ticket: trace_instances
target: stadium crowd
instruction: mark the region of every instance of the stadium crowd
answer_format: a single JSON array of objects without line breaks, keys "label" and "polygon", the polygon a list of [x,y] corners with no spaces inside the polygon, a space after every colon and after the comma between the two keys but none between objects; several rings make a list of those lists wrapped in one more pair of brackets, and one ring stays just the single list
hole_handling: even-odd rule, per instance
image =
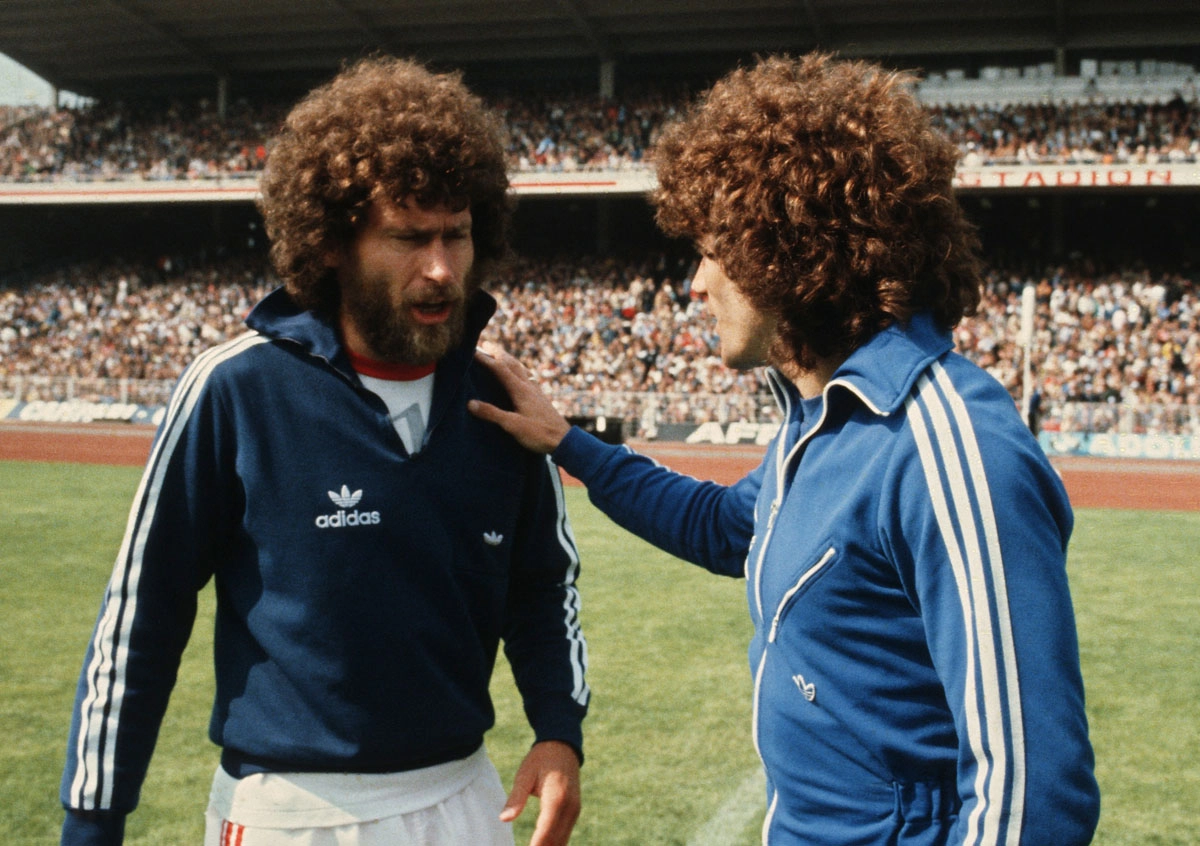
[{"label": "stadium crowd", "polygon": [[[0,179],[11,181],[162,180],[252,176],[264,166],[269,139],[287,109],[284,103],[255,104],[243,99],[230,104],[222,117],[212,100],[152,106],[115,102],[58,110],[35,107],[0,107]],[[1193,89],[1161,101],[1096,101],[1049,104],[928,106],[935,121],[962,149],[965,165],[1056,163],[1175,163],[1200,161],[1200,104]],[[508,127],[510,166],[516,172],[606,170],[648,167],[652,162],[652,149],[660,129],[690,97],[688,91],[646,91],[607,101],[594,94],[498,95],[488,98]]]},{"label": "stadium crowd", "polygon": [[[638,261],[611,258],[521,259],[489,286],[500,305],[487,334],[526,362],[569,415],[616,417],[630,422],[636,435],[651,436],[662,423],[774,421],[774,408],[759,372],[735,373],[721,364],[713,324],[701,302],[689,293],[693,265],[657,254]],[[1200,434],[1200,298],[1194,281],[1178,273],[1153,273],[1143,268],[1102,270],[1077,261],[1033,276],[990,270],[981,313],[961,323],[955,334],[956,347],[991,372],[1021,402],[1025,390],[1020,298],[1026,285],[1035,285],[1037,308],[1031,347],[1032,388],[1047,426],[1102,431]],[[111,380],[127,380],[151,392],[129,400],[160,403],[184,365],[203,349],[243,332],[242,317],[276,282],[261,256],[219,260],[185,259],[76,265],[58,270],[17,287],[0,288],[0,395],[25,399],[62,399],[69,383],[76,399],[89,390],[111,397]]]},{"label": "stadium crowd", "polygon": [[1190,102],[1179,94],[1164,103],[1100,102],[1067,105],[1031,104],[996,106],[929,106],[935,125],[955,141],[963,152],[964,166],[1015,164],[1127,164],[1192,163],[1200,161],[1200,109],[1194,97]]},{"label": "stadium crowd", "polygon": [[[190,104],[177,102],[157,108],[118,103],[98,103],[84,108],[55,110],[35,107],[0,107],[0,178],[11,181],[157,180],[253,177],[264,165],[269,140],[287,110],[286,104],[255,104],[242,99],[229,106],[223,119],[212,101],[204,100]],[[510,166],[515,171],[621,169],[646,166],[646,153],[664,122],[675,110],[675,101],[656,93],[620,101],[603,101],[594,96],[571,94],[558,97],[494,97],[491,102],[508,127]]]}]

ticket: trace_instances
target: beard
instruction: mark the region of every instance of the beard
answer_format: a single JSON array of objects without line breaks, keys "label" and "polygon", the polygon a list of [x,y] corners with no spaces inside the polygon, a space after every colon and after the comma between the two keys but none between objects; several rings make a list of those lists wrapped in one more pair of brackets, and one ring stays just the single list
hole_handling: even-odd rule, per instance
[{"label": "beard", "polygon": [[[395,302],[386,283],[359,279],[350,284],[343,284],[341,294],[341,308],[351,319],[373,353],[384,362],[414,366],[423,366],[435,363],[460,344],[465,332],[467,304],[480,286],[473,273],[469,273],[461,289],[445,288]],[[411,309],[423,302],[449,302],[450,314],[443,322],[431,325],[413,320]]]}]

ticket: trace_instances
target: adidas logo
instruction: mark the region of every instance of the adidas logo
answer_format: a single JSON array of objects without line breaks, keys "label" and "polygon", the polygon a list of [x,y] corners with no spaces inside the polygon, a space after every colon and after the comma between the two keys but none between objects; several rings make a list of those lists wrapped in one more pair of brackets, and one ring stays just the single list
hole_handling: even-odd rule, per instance
[{"label": "adidas logo", "polygon": [[504,538],[503,534],[491,531],[483,533],[483,539],[486,544],[490,546],[497,546],[501,544]]},{"label": "adidas logo", "polygon": [[338,506],[339,510],[332,514],[323,514],[317,517],[314,522],[317,527],[323,529],[374,525],[379,524],[381,515],[378,511],[346,511],[354,508],[362,498],[364,492],[360,489],[351,492],[348,485],[342,484],[340,491],[327,491],[328,496],[333,503]]},{"label": "adidas logo", "polygon": [[327,492],[331,500],[341,508],[351,508],[357,504],[362,498],[362,490],[360,489],[351,493],[347,485],[343,484],[340,493],[332,491]]},{"label": "adidas logo", "polygon": [[802,675],[794,675],[792,679],[804,696],[808,702],[814,702],[816,693],[815,688],[815,684],[806,682]]}]

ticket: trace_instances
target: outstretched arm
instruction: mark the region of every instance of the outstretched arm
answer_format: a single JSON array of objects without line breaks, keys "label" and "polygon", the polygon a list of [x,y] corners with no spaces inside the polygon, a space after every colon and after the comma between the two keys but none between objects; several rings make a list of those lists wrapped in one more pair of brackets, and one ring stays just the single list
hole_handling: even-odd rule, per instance
[{"label": "outstretched arm", "polygon": [[744,574],[744,560],[753,531],[753,507],[761,482],[762,466],[731,487],[703,481],[670,470],[624,446],[605,444],[577,427],[572,427],[531,379],[528,370],[512,356],[489,344],[475,354],[478,361],[496,376],[510,395],[513,412],[476,400],[467,406],[474,415],[500,426],[528,450],[548,454],[555,463],[584,484],[593,503],[619,525],[665,551],[717,573],[739,577]]},{"label": "outstretched arm", "polygon": [[524,365],[494,344],[486,343],[476,353],[476,359],[496,376],[508,393],[515,410],[507,412],[494,405],[473,399],[468,404],[469,411],[478,417],[498,425],[510,434],[525,448],[537,453],[548,454],[555,450],[571,426],[533,381]]}]

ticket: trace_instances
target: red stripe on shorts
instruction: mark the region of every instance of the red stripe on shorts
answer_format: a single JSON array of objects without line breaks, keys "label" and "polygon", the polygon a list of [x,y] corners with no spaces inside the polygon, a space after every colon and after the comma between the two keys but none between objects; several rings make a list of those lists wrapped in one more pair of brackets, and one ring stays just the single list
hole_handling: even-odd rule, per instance
[{"label": "red stripe on shorts", "polygon": [[221,846],[241,846],[244,833],[244,826],[228,821],[222,821]]}]

